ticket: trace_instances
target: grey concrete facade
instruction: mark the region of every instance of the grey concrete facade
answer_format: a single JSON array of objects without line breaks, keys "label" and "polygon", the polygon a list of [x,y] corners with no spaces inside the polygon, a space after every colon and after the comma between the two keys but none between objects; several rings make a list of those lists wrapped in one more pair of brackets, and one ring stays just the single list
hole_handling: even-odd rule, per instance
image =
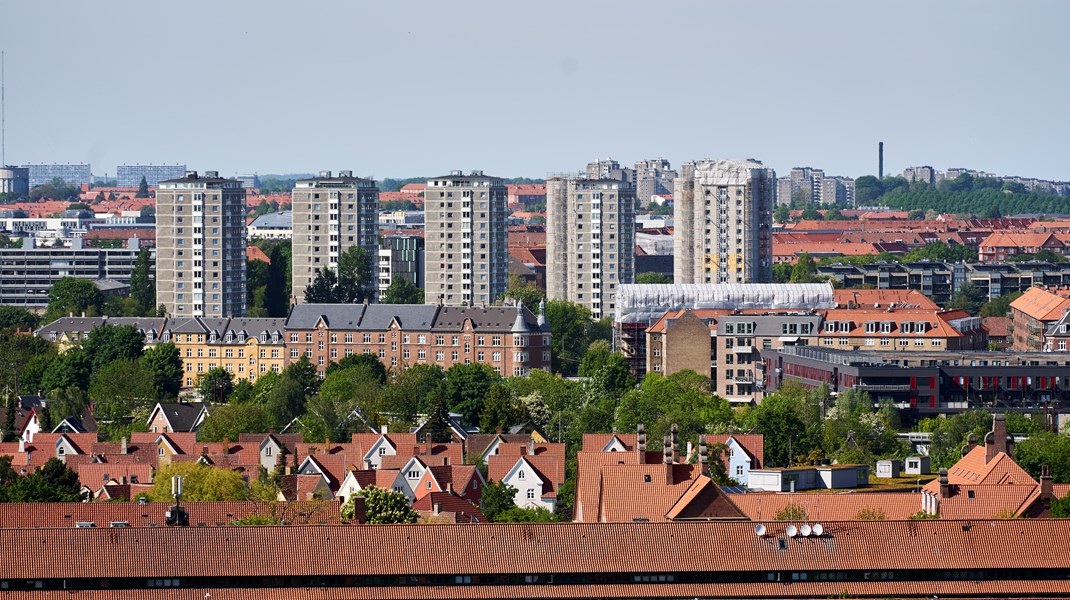
[{"label": "grey concrete facade", "polygon": [[339,258],[354,245],[364,248],[373,264],[373,272],[378,260],[378,219],[379,191],[374,180],[353,177],[352,171],[340,171],[336,177],[329,171],[322,171],[318,177],[297,182],[292,194],[292,288],[293,300],[298,303],[304,302],[304,290],[313,282],[320,269],[327,268],[337,271]]},{"label": "grey concrete facade", "polygon": [[506,290],[508,274],[507,217],[507,190],[502,179],[484,175],[482,171],[473,171],[467,175],[460,171],[454,171],[449,175],[428,179],[425,191],[425,302],[429,304],[460,305],[491,304]]},{"label": "grey concrete facade", "polygon": [[635,272],[635,187],[625,182],[613,179],[574,179],[557,177],[547,180],[547,290],[549,299],[564,299],[587,307],[595,319],[614,315],[617,289],[621,283],[633,283]]},{"label": "grey concrete facade", "polygon": [[246,270],[245,191],[237,180],[222,178],[214,171],[208,171],[202,176],[195,171],[188,171],[184,177],[160,182],[157,197],[157,302],[163,306],[169,316],[202,316],[221,317],[244,316],[246,308]]}]

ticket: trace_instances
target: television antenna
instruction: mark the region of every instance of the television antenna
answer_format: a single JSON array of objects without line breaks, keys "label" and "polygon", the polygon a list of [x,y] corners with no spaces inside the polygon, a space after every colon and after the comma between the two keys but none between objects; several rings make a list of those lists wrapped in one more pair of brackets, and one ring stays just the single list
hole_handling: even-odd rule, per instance
[{"label": "television antenna", "polygon": [[0,167],[6,166],[6,104],[5,85],[6,75],[4,66],[4,51],[0,51]]}]

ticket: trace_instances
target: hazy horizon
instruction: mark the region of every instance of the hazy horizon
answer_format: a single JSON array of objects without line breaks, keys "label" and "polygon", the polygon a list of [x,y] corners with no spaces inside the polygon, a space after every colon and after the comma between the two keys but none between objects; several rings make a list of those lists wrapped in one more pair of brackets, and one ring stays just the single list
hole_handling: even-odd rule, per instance
[{"label": "hazy horizon", "polygon": [[113,174],[118,164],[178,164],[228,175],[349,169],[379,179],[477,169],[504,177],[545,177],[546,173],[579,170],[590,160],[611,157],[628,166],[638,160],[664,156],[675,167],[688,160],[755,157],[783,174],[795,166],[822,167],[829,176],[877,174],[877,141],[885,142],[885,174],[899,174],[907,166],[963,167],[1007,175],[1070,181],[1063,155],[1070,119],[1061,103],[1069,85],[1062,76],[1070,42],[1060,29],[1070,12],[1067,2],[789,2],[553,2],[377,3],[189,2],[178,5],[135,2],[9,2],[0,25],[0,47],[6,54],[6,163],[91,163],[95,175]]}]

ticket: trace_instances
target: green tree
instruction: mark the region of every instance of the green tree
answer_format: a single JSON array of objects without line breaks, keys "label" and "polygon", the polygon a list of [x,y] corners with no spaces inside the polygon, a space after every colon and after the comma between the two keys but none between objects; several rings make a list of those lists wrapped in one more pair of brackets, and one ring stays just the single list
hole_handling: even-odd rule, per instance
[{"label": "green tree", "polygon": [[388,287],[379,301],[384,304],[423,304],[424,300],[424,291],[413,283],[407,278],[401,275],[394,275]]},{"label": "green tree", "polygon": [[320,381],[318,376],[316,367],[312,365],[307,356],[301,356],[299,360],[288,365],[283,373],[285,377],[289,377],[300,384],[302,390],[306,397],[313,394],[319,389]]},{"label": "green tree", "polygon": [[151,380],[154,391],[154,397],[159,400],[177,397],[182,385],[182,362],[179,351],[172,342],[163,342],[145,350],[141,359],[143,368],[146,374]]},{"label": "green tree", "polygon": [[372,275],[372,258],[364,248],[359,246],[352,246],[340,255],[338,263],[337,285],[335,295],[339,303],[361,303],[374,297],[375,281]]},{"label": "green tree", "polygon": [[152,380],[143,369],[141,363],[134,359],[116,359],[95,372],[90,379],[89,395],[94,403],[94,414],[99,422],[121,422],[128,418],[134,407],[152,405],[154,400],[155,392]]},{"label": "green tree", "polygon": [[264,297],[264,303],[269,317],[281,318],[286,316],[289,306],[289,295],[287,283],[289,279],[287,275],[287,262],[280,244],[276,244],[271,247],[269,255],[270,260]]},{"label": "green tree", "polygon": [[305,303],[312,304],[327,304],[339,302],[337,295],[338,278],[334,271],[324,267],[319,270],[314,280],[305,290]]},{"label": "green tree", "polygon": [[796,263],[792,268],[790,283],[812,283],[817,281],[817,268],[811,256],[807,253],[803,253],[799,255]]},{"label": "green tree", "polygon": [[234,383],[234,387],[232,392],[229,397],[229,403],[234,404],[249,404],[254,403],[255,397],[255,387],[246,379],[241,379]]},{"label": "green tree", "polygon": [[745,426],[765,436],[765,462],[771,466],[789,466],[797,456],[806,456],[821,447],[822,429],[820,406],[827,394],[826,389],[808,390],[798,385],[789,384],[782,387],[775,393],[764,398],[761,403],[749,412]]},{"label": "green tree", "polygon": [[671,284],[674,282],[672,278],[656,272],[644,272],[635,276],[635,284]]},{"label": "green tree", "polygon": [[56,423],[70,417],[80,417],[89,405],[89,399],[84,391],[75,387],[64,389],[55,389],[46,394],[48,410]]},{"label": "green tree", "polygon": [[146,178],[143,176],[139,184],[138,190],[135,195],[135,198],[149,198],[150,194],[149,189]]},{"label": "green tree", "polygon": [[1014,293],[1001,296],[994,298],[983,305],[979,311],[978,316],[985,317],[1005,317],[1010,315],[1010,304],[1015,300],[1022,295],[1022,292],[1014,292]]},{"label": "green tree", "polygon": [[233,404],[214,406],[198,429],[198,440],[202,442],[219,442],[226,438],[233,441],[238,440],[240,434],[247,433],[265,433],[271,428],[271,420],[265,408],[257,404]]},{"label": "green tree", "polygon": [[300,381],[290,375],[282,375],[274,385],[264,392],[263,401],[274,428],[283,429],[290,424],[293,419],[304,413],[306,401],[305,391]]},{"label": "green tree", "polygon": [[820,212],[811,206],[807,206],[803,211],[800,216],[800,220],[822,220],[823,218]]},{"label": "green tree", "polygon": [[43,199],[62,200],[67,200],[76,199],[80,193],[80,187],[68,184],[61,178],[57,177],[45,184],[32,188],[29,195],[31,200],[36,201]]},{"label": "green tree", "polygon": [[505,523],[539,522],[537,523],[557,522],[558,518],[556,514],[543,507],[526,508],[514,507],[498,514],[495,522]]},{"label": "green tree", "polygon": [[[1039,478],[1041,473],[1041,467],[1046,466],[1050,467],[1054,483],[1070,483],[1070,435],[1047,432],[1030,433],[1029,438],[1016,445],[1014,449],[1014,460],[1035,478]],[[1008,421],[1008,433],[1023,433],[1018,429],[1012,429]]]},{"label": "green tree", "polygon": [[664,377],[657,373],[648,373],[639,387],[624,394],[616,411],[616,426],[619,431],[635,431],[639,423],[644,423],[650,440],[660,440],[670,433],[671,426],[676,423],[681,441],[697,441],[698,435],[720,424],[733,422],[732,412],[727,400],[713,395],[710,378],[688,370],[683,370]]},{"label": "green tree", "polygon": [[824,220],[829,221],[843,220],[846,218],[841,211],[837,208],[831,208],[825,212],[824,216]]},{"label": "green tree", "polygon": [[487,433],[506,429],[510,426],[525,420],[526,415],[523,407],[512,395],[509,388],[499,383],[492,386],[486,396],[480,416],[480,429]]},{"label": "green tree", "polygon": [[553,370],[566,376],[576,376],[583,357],[592,340],[592,319],[590,311],[583,306],[563,300],[552,300],[546,303],[546,317],[553,334],[551,344],[552,348],[552,366]]},{"label": "green tree", "polygon": [[408,500],[403,494],[390,490],[381,489],[374,486],[369,486],[357,493],[365,499],[366,524],[413,524],[418,520],[418,515],[412,508]]},{"label": "green tree", "polygon": [[39,317],[33,313],[23,308],[9,305],[0,305],[0,332],[16,330],[23,330],[23,331],[36,329],[40,321]]},{"label": "green tree", "polygon": [[138,253],[136,262],[131,273],[130,286],[130,295],[140,308],[137,316],[149,316],[153,314],[157,305],[156,301],[155,282],[152,276],[152,264],[151,253],[147,247],[142,247]]},{"label": "green tree", "polygon": [[956,293],[948,303],[946,308],[959,309],[963,309],[971,315],[977,315],[987,301],[987,298],[983,291],[973,284],[972,281],[966,281],[961,285]]},{"label": "green tree", "polygon": [[926,218],[926,214],[924,210],[920,209],[915,209],[908,212],[908,219],[913,220],[923,220]]},{"label": "green tree", "polygon": [[448,424],[449,414],[446,407],[445,392],[445,384],[442,384],[431,400],[424,425],[424,434],[430,436],[431,440],[436,443],[447,443],[452,442],[452,432]]},{"label": "green tree", "polygon": [[144,337],[134,326],[130,325],[113,326],[106,323],[92,329],[82,345],[95,371],[119,359],[139,359],[144,351]]},{"label": "green tree", "polygon": [[876,202],[884,193],[884,189],[880,180],[876,177],[869,175],[858,177],[855,181],[855,192],[856,204],[859,206],[873,206]]},{"label": "green tree", "polygon": [[240,473],[226,468],[217,468],[195,462],[177,462],[161,467],[153,477],[154,483],[149,499],[154,502],[173,502],[171,478],[180,475],[183,479],[182,502],[232,502],[249,500],[249,490]]},{"label": "green tree", "polygon": [[975,410],[956,414],[948,418],[941,417],[922,419],[918,424],[918,430],[932,433],[929,454],[933,468],[949,468],[961,458],[961,450],[969,434],[974,434],[978,440],[983,440],[984,434],[991,430],[992,424],[992,415],[988,412]]},{"label": "green tree", "polygon": [[611,351],[609,343],[602,339],[592,343],[583,357],[578,373],[580,377],[584,377],[597,379],[600,386],[610,394],[619,395],[633,388],[635,383],[623,354]]},{"label": "green tree", "polygon": [[377,384],[387,384],[387,372],[385,367],[378,357],[373,354],[367,353],[359,353],[345,357],[338,361],[329,364],[326,369],[325,374],[328,378],[334,372],[355,367],[361,367],[367,370],[374,378]]},{"label": "green tree", "polygon": [[537,287],[534,283],[525,280],[517,274],[510,274],[506,291],[502,295],[502,299],[509,298],[520,301],[526,306],[532,309],[537,306],[546,298],[545,291]]},{"label": "green tree", "polygon": [[483,363],[472,363],[470,364],[455,364],[445,371],[445,399],[447,408],[451,411],[463,414],[467,422],[475,422],[482,413],[484,400],[492,387],[502,379],[490,366]]},{"label": "green tree", "polygon": [[222,367],[216,367],[204,373],[199,377],[197,385],[199,394],[203,400],[217,404],[222,404],[227,402],[229,397],[233,390],[233,378],[232,374]]},{"label": "green tree", "polygon": [[376,370],[367,365],[358,365],[335,370],[327,374],[317,394],[311,397],[306,406],[306,413],[302,420],[302,429],[306,441],[317,442],[327,438],[336,439],[348,439],[360,424],[356,411],[369,421],[368,425],[377,425],[376,407],[381,380]]},{"label": "green tree", "polygon": [[266,298],[269,273],[269,265],[260,259],[247,260],[247,315],[254,317],[268,317],[268,310],[266,306]]},{"label": "green tree", "polygon": [[103,296],[95,284],[89,280],[70,277],[63,277],[49,289],[49,300],[44,319],[45,322],[51,322],[59,318],[70,314],[79,315],[84,313],[88,316],[96,316],[101,313],[104,302]]},{"label": "green tree", "polygon": [[5,490],[9,502],[31,502],[35,503],[54,502],[79,502],[84,499],[78,476],[57,458],[52,457],[41,468],[27,476],[15,481],[14,489]]},{"label": "green tree", "polygon": [[55,346],[46,340],[30,335],[16,334],[12,329],[0,330],[0,390],[7,389],[17,394],[25,390],[35,391],[40,384],[35,378],[39,379],[56,358]]},{"label": "green tree", "polygon": [[484,486],[480,503],[481,511],[488,520],[492,522],[497,522],[498,516],[516,507],[515,500],[517,489],[503,482],[490,481]]},{"label": "green tree", "polygon": [[41,388],[46,392],[56,389],[62,389],[74,387],[84,390],[88,390],[92,371],[92,365],[85,351],[80,348],[73,348],[61,355],[49,365],[41,379]]},{"label": "green tree", "polygon": [[784,224],[788,222],[790,218],[790,211],[787,204],[779,204],[776,209],[774,213],[774,220],[778,223]]},{"label": "green tree", "polygon": [[444,384],[445,378],[444,371],[438,365],[417,364],[397,374],[390,385],[383,386],[380,391],[379,404],[380,414],[392,416],[391,431],[395,425],[407,427],[417,425],[416,419],[418,414],[427,414],[440,386]]}]

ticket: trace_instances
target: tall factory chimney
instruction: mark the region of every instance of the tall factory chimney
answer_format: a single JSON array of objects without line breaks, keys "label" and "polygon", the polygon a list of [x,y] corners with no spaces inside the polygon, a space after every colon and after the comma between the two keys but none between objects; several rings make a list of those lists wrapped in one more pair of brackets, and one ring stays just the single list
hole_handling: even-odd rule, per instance
[{"label": "tall factory chimney", "polygon": [[878,178],[883,179],[884,152],[884,146],[883,142],[879,142],[878,149],[879,159],[879,163]]}]

